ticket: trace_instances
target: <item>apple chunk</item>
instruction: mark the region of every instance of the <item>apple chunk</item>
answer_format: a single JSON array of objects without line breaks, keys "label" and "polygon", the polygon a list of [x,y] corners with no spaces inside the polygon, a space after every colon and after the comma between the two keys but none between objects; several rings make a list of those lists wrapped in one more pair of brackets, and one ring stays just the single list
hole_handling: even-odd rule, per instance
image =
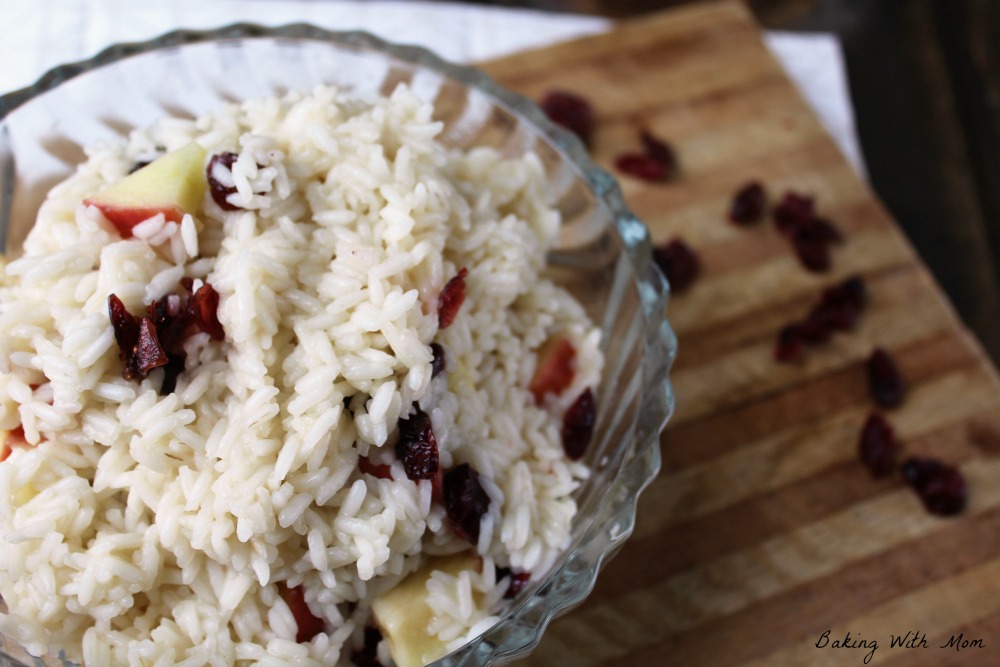
[{"label": "apple chunk", "polygon": [[547,394],[560,395],[572,383],[575,371],[574,366],[576,351],[573,345],[566,336],[560,334],[550,338],[539,348],[535,371],[529,385],[529,390],[533,395],[537,405],[541,405]]},{"label": "apple chunk", "polygon": [[198,209],[207,186],[204,170],[206,150],[194,141],[180,148],[164,155],[119,181],[105,188],[95,195],[84,200],[84,204],[97,207],[118,230],[123,238],[131,238],[133,226],[161,212],[168,221],[180,222],[186,212],[194,214]]},{"label": "apple chunk", "polygon": [[428,593],[427,583],[434,571],[441,571],[456,577],[464,570],[481,571],[482,561],[470,551],[451,556],[434,558],[421,569],[409,575],[397,586],[373,602],[372,607],[373,616],[389,646],[393,660],[398,667],[423,667],[447,654],[446,644],[436,636],[429,634],[427,628],[433,617],[433,612],[426,602]]}]

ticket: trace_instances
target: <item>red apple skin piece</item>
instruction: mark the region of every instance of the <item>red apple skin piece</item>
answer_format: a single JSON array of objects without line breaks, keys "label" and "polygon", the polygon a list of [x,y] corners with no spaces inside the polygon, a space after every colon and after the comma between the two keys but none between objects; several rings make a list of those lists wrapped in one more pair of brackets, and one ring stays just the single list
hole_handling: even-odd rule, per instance
[{"label": "red apple skin piece", "polygon": [[11,454],[14,446],[25,446],[28,444],[25,438],[23,428],[19,425],[14,429],[9,431],[5,430],[0,430],[0,462],[5,461]]},{"label": "red apple skin piece", "polygon": [[572,343],[564,335],[557,335],[550,338],[539,348],[536,368],[528,389],[532,394],[537,405],[541,405],[548,394],[560,395],[572,383],[575,371],[574,366],[576,351]]},{"label": "red apple skin piece", "polygon": [[161,212],[167,221],[180,222],[186,213],[196,214],[207,187],[204,169],[207,152],[197,142],[193,142],[164,155],[119,181],[108,186],[95,195],[84,200],[84,204],[98,208],[125,239],[132,238],[132,228],[143,221]]},{"label": "red apple skin piece", "polygon": [[304,590],[300,587],[289,588],[284,582],[278,582],[278,593],[288,606],[297,624],[296,642],[301,643],[308,643],[314,637],[325,630],[325,624],[323,620],[315,616],[308,607],[304,597]]}]

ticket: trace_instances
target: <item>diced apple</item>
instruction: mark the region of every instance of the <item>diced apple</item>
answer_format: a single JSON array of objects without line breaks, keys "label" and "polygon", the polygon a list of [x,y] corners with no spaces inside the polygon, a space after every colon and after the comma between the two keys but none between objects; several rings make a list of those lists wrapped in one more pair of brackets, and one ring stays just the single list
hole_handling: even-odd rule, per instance
[{"label": "diced apple", "polygon": [[539,349],[535,371],[528,388],[534,396],[536,404],[541,405],[548,394],[560,395],[572,383],[574,376],[574,363],[576,355],[576,350],[568,338],[563,335],[555,335],[547,340]]},{"label": "diced apple", "polygon": [[429,633],[427,629],[433,618],[433,611],[427,604],[427,583],[434,571],[441,571],[456,577],[464,570],[481,571],[483,561],[471,552],[433,559],[422,568],[408,576],[398,585],[373,603],[372,608],[374,618],[389,646],[393,660],[398,667],[423,667],[447,654],[446,643]]},{"label": "diced apple", "polygon": [[207,153],[198,143],[192,142],[183,147],[164,155],[119,181],[105,188],[95,195],[84,200],[85,204],[97,207],[118,230],[123,238],[131,238],[133,226],[159,213],[163,214],[168,221],[180,222],[185,213],[194,214],[198,209],[207,186],[204,165]]}]

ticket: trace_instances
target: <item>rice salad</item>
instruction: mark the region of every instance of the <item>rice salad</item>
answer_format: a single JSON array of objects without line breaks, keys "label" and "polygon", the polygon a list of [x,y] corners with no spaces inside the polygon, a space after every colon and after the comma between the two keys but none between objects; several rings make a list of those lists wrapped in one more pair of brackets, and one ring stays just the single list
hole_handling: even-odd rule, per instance
[{"label": "rice salad", "polygon": [[510,160],[489,147],[463,151],[442,146],[432,107],[402,85],[387,97],[361,98],[331,87],[230,105],[195,120],[168,118],[118,144],[92,147],[73,175],[50,191],[19,257],[5,265],[0,290],[0,463],[0,631],[37,656],[59,654],[79,665],[421,665],[457,648],[494,624],[517,589],[545,575],[569,544],[576,489],[589,472],[580,459],[594,420],[593,393],[602,371],[598,331],[572,296],[543,275],[546,254],[557,241],[561,219],[547,201],[543,168],[534,154]]}]

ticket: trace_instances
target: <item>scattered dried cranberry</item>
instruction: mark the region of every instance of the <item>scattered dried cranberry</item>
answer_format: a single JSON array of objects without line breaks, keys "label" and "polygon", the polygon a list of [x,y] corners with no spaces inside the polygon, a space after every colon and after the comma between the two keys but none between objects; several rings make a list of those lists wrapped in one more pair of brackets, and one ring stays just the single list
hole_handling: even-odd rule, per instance
[{"label": "scattered dried cranberry", "polygon": [[838,229],[829,221],[818,218],[795,227],[791,234],[792,244],[797,256],[804,267],[813,272],[824,272],[830,268],[830,244],[842,241],[842,237]]},{"label": "scattered dried cranberry", "polygon": [[361,472],[382,479],[392,479],[391,470],[391,466],[387,464],[377,464],[373,463],[366,457],[359,457],[358,467]]},{"label": "scattered dried cranberry", "polygon": [[510,573],[510,582],[504,596],[505,599],[514,599],[524,588],[530,580],[531,576],[531,572],[520,572],[516,573]]},{"label": "scattered dried cranberry", "polygon": [[129,313],[122,302],[114,293],[108,296],[109,315],[116,340],[119,347],[119,358],[128,365],[128,359],[138,342],[139,334],[139,320]]},{"label": "scattered dried cranberry", "polygon": [[867,361],[867,366],[870,394],[875,403],[884,408],[894,408],[902,404],[906,389],[905,382],[895,362],[889,353],[881,348],[876,348]]},{"label": "scattered dried cranberry", "polygon": [[144,378],[154,369],[167,364],[168,359],[158,339],[155,326],[148,316],[142,318],[139,325],[139,338],[132,355],[133,363],[131,370],[134,377]]},{"label": "scattered dried cranberry", "polygon": [[145,317],[140,318],[130,314],[116,295],[108,295],[109,315],[119,348],[119,357],[124,363],[123,376],[127,379],[143,379],[156,367],[164,367],[164,375],[160,393],[165,394],[174,391],[178,375],[185,369],[184,341],[190,336],[200,331],[208,333],[215,340],[224,340],[224,331],[217,317],[219,296],[211,285],[204,283],[195,295],[189,295],[194,283],[182,280],[181,284],[186,294],[172,294],[147,306]]},{"label": "scattered dried cranberry", "polygon": [[652,158],[664,166],[667,178],[672,177],[677,172],[677,162],[675,153],[672,147],[665,141],[653,135],[645,129],[640,135],[642,144],[647,156]]},{"label": "scattered dried cranberry", "polygon": [[663,245],[653,247],[653,258],[658,267],[662,270],[674,292],[679,293],[688,288],[700,272],[700,261],[692,249],[682,239],[676,238]]},{"label": "scattered dried cranberry", "polygon": [[935,459],[913,457],[904,461],[901,467],[902,474],[907,483],[917,492],[928,512],[941,516],[952,516],[958,514],[965,508],[967,500],[967,489],[964,477],[956,467],[947,465]]},{"label": "scattered dried cranberry", "polygon": [[297,624],[296,641],[300,643],[310,642],[314,637],[325,630],[324,621],[313,614],[309,608],[304,598],[304,591],[302,587],[289,587],[283,582],[279,582],[278,587],[279,594],[288,606]]},{"label": "scattered dried cranberry", "polygon": [[773,217],[778,229],[782,234],[791,237],[797,228],[815,219],[814,202],[813,198],[804,196],[793,192],[788,192],[776,206],[773,213]]},{"label": "scattered dried cranberry", "polygon": [[414,413],[408,418],[399,421],[399,439],[396,446],[396,454],[403,463],[407,478],[411,480],[433,479],[438,471],[439,467],[438,447],[433,431],[430,417],[420,409],[418,405],[414,404]]},{"label": "scattered dried cranberry", "polygon": [[782,328],[779,332],[774,350],[774,357],[776,361],[783,362],[788,362],[797,361],[801,356],[804,350],[807,340],[802,326],[798,324],[790,324]]},{"label": "scattered dried cranberry", "polygon": [[786,325],[779,332],[774,352],[776,361],[793,361],[799,358],[805,345],[816,345],[826,342],[834,331],[847,331],[854,328],[858,316],[866,303],[866,292],[863,280],[859,277],[851,277],[843,282],[828,288],[823,291],[820,301],[811,311],[808,317],[803,322]]},{"label": "scattered dried cranberry", "polygon": [[766,193],[760,182],[752,181],[743,186],[735,195],[731,204],[729,212],[729,220],[737,224],[746,225],[761,220],[766,203]]},{"label": "scattered dried cranberry", "polygon": [[832,334],[832,330],[823,322],[820,319],[809,316],[806,320],[799,324],[800,334],[805,343],[809,345],[818,345],[827,342]]},{"label": "scattered dried cranberry", "polygon": [[587,387],[568,409],[564,415],[561,433],[563,447],[568,457],[573,460],[578,460],[582,458],[592,438],[596,417],[596,404],[592,389]]},{"label": "scattered dried cranberry", "polygon": [[551,121],[575,133],[589,148],[594,124],[594,116],[592,107],[586,99],[576,94],[565,91],[552,90],[545,95],[540,103],[542,109]]},{"label": "scattered dried cranberry", "polygon": [[480,483],[478,473],[468,464],[461,464],[447,473],[443,481],[443,494],[446,512],[451,526],[457,535],[473,544],[477,544],[479,540],[481,519],[489,508],[490,500]]},{"label": "scattered dried cranberry", "polygon": [[116,295],[112,294],[108,298],[109,313],[116,340],[119,345],[119,358],[124,361],[123,377],[128,380],[145,378],[153,369],[167,364],[168,360],[158,338],[155,326],[150,317],[137,318],[129,313]]},{"label": "scattered dried cranberry", "polygon": [[215,289],[208,283],[204,283],[197,292],[192,295],[188,303],[188,308],[192,324],[199,330],[208,334],[213,340],[222,341],[225,336],[223,328],[218,319],[219,296]]},{"label": "scattered dried cranberry", "polygon": [[838,284],[827,288],[823,291],[820,301],[810,313],[809,319],[831,330],[844,331],[853,330],[856,324],[857,318],[867,302],[867,291],[863,279],[857,276],[853,276]]},{"label": "scattered dried cranberry", "polygon": [[831,221],[825,218],[816,217],[811,222],[806,225],[810,230],[810,234],[820,240],[830,243],[840,243],[844,241],[844,236],[838,227]]},{"label": "scattered dried cranberry", "polygon": [[216,176],[217,170],[223,169],[231,172],[233,165],[238,158],[237,154],[230,152],[223,152],[212,156],[206,168],[206,176],[212,198],[221,209],[228,211],[240,210],[239,207],[228,202],[227,197],[237,191],[235,186],[223,186]]},{"label": "scattered dried cranberry", "polygon": [[185,369],[185,354],[175,355],[168,353],[168,363],[163,366],[164,374],[160,390],[160,395],[166,395],[175,392],[178,377]]},{"label": "scattered dried cranberry", "polygon": [[618,170],[627,175],[649,182],[662,182],[667,180],[669,170],[663,163],[648,155],[633,153],[627,153],[616,158],[615,164]]},{"label": "scattered dried cranberry", "polygon": [[378,645],[382,640],[382,634],[376,627],[366,627],[364,633],[364,644],[362,649],[353,653],[351,657],[352,663],[358,667],[383,667],[377,657],[377,649]]},{"label": "scattered dried cranberry", "polygon": [[831,221],[816,216],[813,198],[788,191],[775,208],[773,215],[778,230],[791,241],[797,256],[804,267],[813,272],[823,272],[830,268],[830,245],[844,240],[840,231]]},{"label": "scattered dried cranberry", "polygon": [[871,413],[865,423],[860,434],[859,445],[859,455],[862,462],[876,478],[888,476],[894,471],[897,446],[894,432],[890,424],[880,415],[876,413]]},{"label": "scattered dried cranberry", "polygon": [[463,267],[457,274],[446,283],[439,296],[438,307],[439,328],[444,329],[451,325],[465,299],[466,293],[465,277],[469,274],[467,268]]},{"label": "scattered dried cranberry", "polygon": [[824,272],[830,268],[830,254],[828,242],[812,233],[811,225],[803,225],[795,230],[792,235],[792,245],[801,264],[807,269],[814,272]]},{"label": "scattered dried cranberry", "polygon": [[435,377],[445,370],[446,366],[446,360],[443,347],[437,343],[431,343],[430,346],[433,356],[432,363],[432,377]]}]

